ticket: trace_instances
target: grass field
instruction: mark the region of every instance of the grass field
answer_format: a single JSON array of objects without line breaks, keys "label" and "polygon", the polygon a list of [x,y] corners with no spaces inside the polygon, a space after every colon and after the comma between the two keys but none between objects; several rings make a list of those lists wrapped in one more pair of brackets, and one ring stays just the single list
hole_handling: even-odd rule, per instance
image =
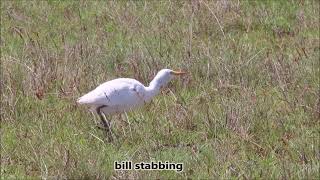
[{"label": "grass field", "polygon": [[[285,0],[203,1],[199,0],[169,1],[16,1],[2,0],[1,8],[1,179],[47,178],[90,179],[120,178],[161,179],[191,178],[196,179],[251,179],[255,178],[272,179],[319,179],[320,157],[319,139],[320,127],[319,67],[320,50],[319,41],[319,0]],[[131,112],[113,117],[113,127],[118,139],[112,143],[107,143],[103,132],[95,127],[94,117],[86,107],[77,105],[75,100],[101,83],[119,77],[129,77],[137,79],[147,85],[161,68],[182,69],[189,73],[185,77],[174,79],[150,104]],[[137,162],[166,161],[184,164],[183,172],[169,171],[114,171],[114,161],[130,161]]]}]

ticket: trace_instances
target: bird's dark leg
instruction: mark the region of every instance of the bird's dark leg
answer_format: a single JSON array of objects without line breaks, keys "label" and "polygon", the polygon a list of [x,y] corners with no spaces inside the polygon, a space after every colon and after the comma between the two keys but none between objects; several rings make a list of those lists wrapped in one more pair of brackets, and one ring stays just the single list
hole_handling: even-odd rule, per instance
[{"label": "bird's dark leg", "polygon": [[103,115],[101,109],[108,106],[104,105],[101,105],[103,106],[100,106],[96,109],[97,113],[99,116],[104,127],[105,128],[109,127],[108,126],[108,122]]},{"label": "bird's dark leg", "polygon": [[100,106],[96,109],[97,113],[99,116],[101,120],[103,127],[104,128],[109,141],[112,141],[113,137],[112,139],[112,134],[111,127],[110,123],[102,113],[101,109],[108,106],[104,105],[101,105],[103,106]]}]

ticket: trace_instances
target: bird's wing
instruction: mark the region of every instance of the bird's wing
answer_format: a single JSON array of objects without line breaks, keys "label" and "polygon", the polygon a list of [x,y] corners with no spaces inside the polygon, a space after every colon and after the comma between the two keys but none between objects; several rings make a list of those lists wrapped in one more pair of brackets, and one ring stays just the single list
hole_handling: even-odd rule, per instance
[{"label": "bird's wing", "polygon": [[143,92],[141,96],[141,90],[139,95],[136,90],[135,92],[136,87],[144,86],[141,83],[133,79],[119,78],[121,79],[117,79],[110,81],[106,82],[97,87],[96,89],[81,97],[78,101],[81,104],[86,104],[96,106],[100,106],[105,105],[110,107],[114,106],[121,107],[132,107],[140,104],[144,102],[143,97]]}]

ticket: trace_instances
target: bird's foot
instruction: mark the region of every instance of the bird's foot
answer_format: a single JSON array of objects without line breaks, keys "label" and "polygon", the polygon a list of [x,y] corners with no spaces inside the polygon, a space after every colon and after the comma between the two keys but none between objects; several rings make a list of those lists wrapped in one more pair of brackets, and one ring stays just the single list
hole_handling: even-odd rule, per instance
[{"label": "bird's foot", "polygon": [[107,142],[112,142],[113,140],[113,133],[111,129],[108,125],[101,123],[102,124],[97,124],[96,127],[100,130],[102,130],[105,134],[107,138]]},{"label": "bird's foot", "polygon": [[107,128],[109,127],[100,126],[102,125],[97,125],[96,127],[100,130],[102,130],[106,136],[107,142],[112,142],[113,140],[112,132]]}]

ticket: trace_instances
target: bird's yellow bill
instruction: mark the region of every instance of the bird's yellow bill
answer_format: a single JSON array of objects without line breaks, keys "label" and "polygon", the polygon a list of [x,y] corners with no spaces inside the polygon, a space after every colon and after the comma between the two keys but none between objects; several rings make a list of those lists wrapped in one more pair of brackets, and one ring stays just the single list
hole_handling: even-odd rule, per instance
[{"label": "bird's yellow bill", "polygon": [[187,73],[188,72],[178,71],[171,71],[171,74],[176,75],[182,75]]}]

